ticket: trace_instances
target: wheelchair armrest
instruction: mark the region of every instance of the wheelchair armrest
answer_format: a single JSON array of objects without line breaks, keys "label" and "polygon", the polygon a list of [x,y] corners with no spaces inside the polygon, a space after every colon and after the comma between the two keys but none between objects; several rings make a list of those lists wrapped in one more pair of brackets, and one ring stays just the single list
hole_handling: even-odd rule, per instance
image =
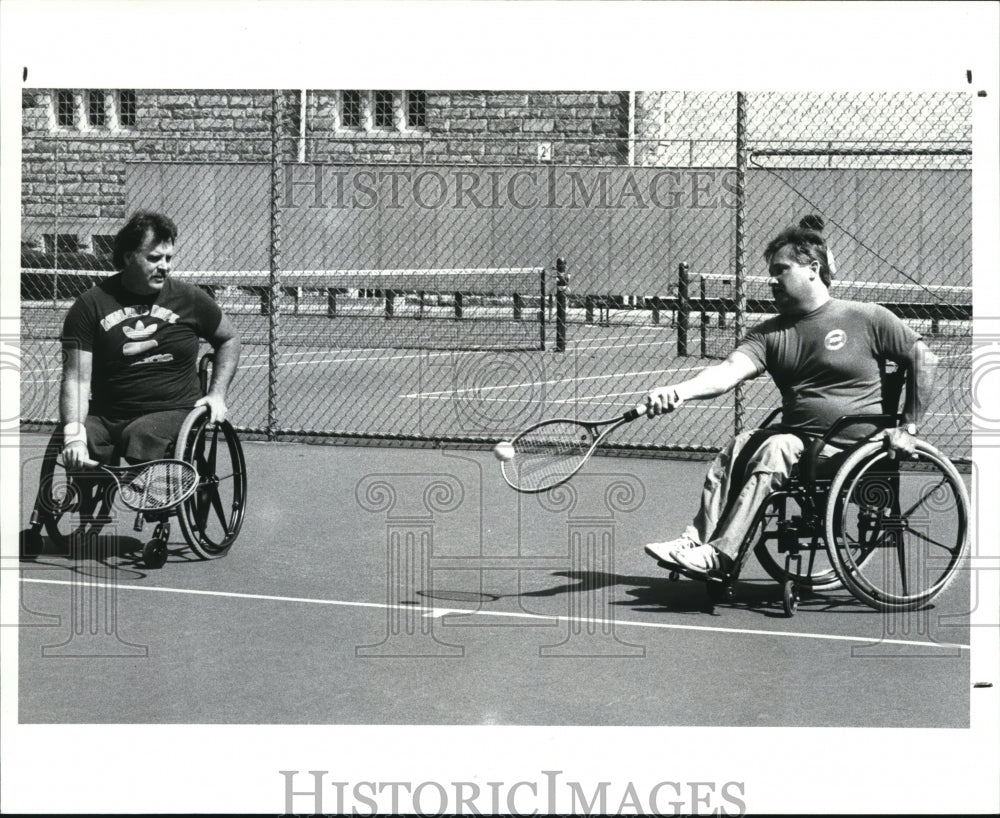
[{"label": "wheelchair armrest", "polygon": [[843,429],[855,425],[872,425],[882,429],[891,428],[899,424],[901,416],[894,414],[877,414],[873,415],[848,415],[838,418],[824,434],[821,439],[824,445],[831,442],[834,436]]},{"label": "wheelchair armrest", "polygon": [[[851,426],[861,424],[875,426],[879,428],[891,428],[898,424],[900,416],[896,415],[882,414],[880,415],[848,415],[838,418],[823,435],[815,438],[808,443],[800,461],[800,475],[804,484],[811,487],[815,485],[818,478],[820,456],[825,447],[830,444],[836,434],[842,430]],[[852,449],[848,449],[842,453],[845,457]]]},{"label": "wheelchair armrest", "polygon": [[211,371],[214,364],[214,355],[211,351],[203,355],[199,361],[198,368],[198,373],[201,390],[203,395],[207,394],[211,377]]}]

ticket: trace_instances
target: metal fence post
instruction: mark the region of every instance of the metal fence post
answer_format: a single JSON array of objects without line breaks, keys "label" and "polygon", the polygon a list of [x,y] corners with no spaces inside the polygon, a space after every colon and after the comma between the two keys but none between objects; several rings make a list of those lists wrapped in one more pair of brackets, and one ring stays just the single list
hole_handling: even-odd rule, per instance
[{"label": "metal fence post", "polygon": [[279,200],[281,189],[281,172],[282,166],[280,153],[281,101],[280,91],[275,90],[272,95],[271,156],[270,225],[269,248],[268,329],[268,412],[266,430],[268,440],[275,440],[278,424],[278,377],[279,355],[280,277],[280,223]]},{"label": "metal fence post", "polygon": [[[746,136],[746,99],[744,93],[738,91],[736,101],[736,190],[734,282],[734,334],[736,344],[744,334],[746,303],[744,283],[745,249],[745,222],[747,151]],[[734,394],[734,433],[738,434],[744,429],[745,414],[742,385],[737,385]]]}]

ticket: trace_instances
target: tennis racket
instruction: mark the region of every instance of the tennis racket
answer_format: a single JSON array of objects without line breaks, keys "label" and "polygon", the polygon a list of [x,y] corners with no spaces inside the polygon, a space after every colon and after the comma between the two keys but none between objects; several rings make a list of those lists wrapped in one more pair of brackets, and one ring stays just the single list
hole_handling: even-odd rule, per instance
[{"label": "tennis racket", "polygon": [[152,512],[169,510],[182,503],[192,495],[198,486],[199,478],[196,469],[190,464],[180,460],[164,459],[117,467],[103,465],[93,461],[84,461],[88,468],[103,471],[117,483],[118,496],[127,507],[140,512]]},{"label": "tennis racket", "polygon": [[510,443],[512,449],[507,449],[508,459],[502,460],[501,469],[504,479],[511,488],[521,493],[539,493],[563,484],[580,471],[601,442],[618,428],[646,414],[646,404],[642,402],[620,416],[600,421],[590,422],[562,418],[543,421],[519,433]]}]

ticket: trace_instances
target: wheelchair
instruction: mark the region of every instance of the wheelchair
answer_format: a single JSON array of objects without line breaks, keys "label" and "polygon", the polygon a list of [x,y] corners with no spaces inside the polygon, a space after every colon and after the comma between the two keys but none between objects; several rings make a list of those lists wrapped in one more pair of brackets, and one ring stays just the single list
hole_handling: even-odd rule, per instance
[{"label": "wheelchair", "polygon": [[[964,481],[953,463],[931,444],[917,438],[914,459],[891,459],[880,440],[865,439],[832,457],[820,458],[821,451],[843,429],[861,424],[881,430],[897,426],[902,418],[896,413],[903,385],[903,372],[894,372],[883,378],[883,411],[890,406],[893,412],[879,415],[848,415],[837,420],[822,436],[807,438],[804,453],[785,486],[771,493],[760,506],[730,570],[708,577],[706,587],[711,602],[732,602],[736,597],[735,584],[751,550],[767,574],[781,585],[784,614],[794,616],[803,594],[846,588],[857,600],[879,611],[906,611],[924,607],[949,586],[968,550],[970,502]],[[778,408],[765,419],[758,434],[788,430],[772,425],[781,412]],[[673,569],[671,579],[684,572]]]},{"label": "wheelchair", "polygon": [[[172,517],[176,516],[184,539],[195,555],[202,559],[216,559],[227,554],[240,533],[246,509],[247,471],[242,445],[230,421],[210,424],[208,407],[201,406],[192,410],[185,419],[174,445],[173,458],[191,463],[199,473],[198,485],[191,497],[175,508],[159,513],[137,513],[133,525],[135,532],[141,532],[149,522],[154,525],[152,536],[142,549],[142,563],[149,569],[161,568],[167,560]],[[102,528],[111,522],[116,485],[113,479],[99,472],[67,472],[58,458],[63,446],[61,430],[57,429],[48,442],[43,455],[39,487],[27,529],[22,535],[22,553],[29,558],[39,556],[43,549],[43,529],[61,553],[72,554],[89,536],[98,536]],[[199,360],[199,376],[202,392],[207,392],[213,359],[210,352]]]}]

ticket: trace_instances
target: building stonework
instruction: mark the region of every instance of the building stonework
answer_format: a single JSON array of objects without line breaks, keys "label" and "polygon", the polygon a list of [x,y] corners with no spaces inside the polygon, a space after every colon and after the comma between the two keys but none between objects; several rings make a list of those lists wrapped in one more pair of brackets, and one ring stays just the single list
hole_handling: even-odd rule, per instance
[{"label": "building stonework", "polygon": [[[61,246],[89,252],[104,245],[127,215],[129,163],[208,163],[216,166],[271,163],[275,150],[281,162],[358,165],[379,163],[503,165],[628,166],[719,171],[736,167],[737,94],[733,92],[518,91],[166,90],[25,90],[22,99],[22,243],[37,253]],[[970,144],[970,98],[952,94],[855,94],[761,93],[746,96],[746,140],[751,147],[753,169],[763,147],[803,148],[807,153],[767,159],[769,168],[844,170],[967,170],[969,158],[926,155],[889,156],[885,148],[948,149]],[[843,154],[809,155],[808,151],[838,145],[850,149]],[[273,128],[276,92],[279,128]]]},{"label": "building stonework", "polygon": [[[273,91],[135,90],[134,95],[134,125],[92,126],[87,121],[85,91],[72,91],[73,105],[80,109],[72,126],[57,125],[57,89],[24,91],[22,101],[22,241],[26,247],[44,251],[46,235],[77,236],[78,247],[90,252],[94,235],[107,235],[126,217],[126,163],[157,162],[256,163],[272,161]],[[627,156],[629,96],[626,92],[426,91],[420,127],[399,129],[347,128],[341,121],[341,91],[305,91],[291,91],[280,92],[278,150],[284,161],[367,163],[428,163],[535,164],[543,160],[569,164],[621,164]],[[552,158],[540,159],[543,142]],[[403,92],[394,92],[399,106]]]}]

